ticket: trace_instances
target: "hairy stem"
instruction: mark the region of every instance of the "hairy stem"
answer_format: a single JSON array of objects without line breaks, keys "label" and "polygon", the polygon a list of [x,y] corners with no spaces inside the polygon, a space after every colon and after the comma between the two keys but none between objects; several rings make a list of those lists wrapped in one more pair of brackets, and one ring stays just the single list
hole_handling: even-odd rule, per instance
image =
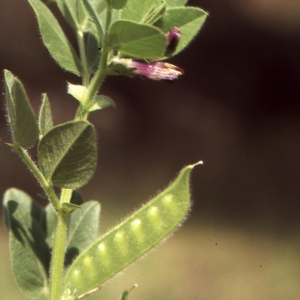
[{"label": "hairy stem", "polygon": [[84,41],[84,33],[81,31],[77,31],[77,41],[78,43],[80,56],[83,69],[82,76],[82,82],[83,86],[88,86],[89,82],[89,77],[90,75],[88,71],[88,66],[87,62],[86,51]]},{"label": "hairy stem", "polygon": [[76,115],[76,119],[86,120],[89,114],[88,110],[97,92],[100,87],[106,76],[107,61],[110,50],[108,46],[108,34],[111,21],[112,13],[112,9],[109,5],[107,9],[106,23],[104,39],[100,64],[98,69],[87,89],[84,99],[78,109]]},{"label": "hairy stem", "polygon": [[[50,291],[49,300],[60,300],[62,295],[63,278],[64,270],[64,260],[66,248],[68,214],[61,209],[57,215],[57,223],[54,236],[51,262],[50,275]],[[62,189],[61,192],[60,203],[69,203],[71,199],[72,193],[72,189]]]},{"label": "hairy stem", "polygon": [[62,189],[61,193],[60,202],[58,199],[51,185],[47,181],[25,150],[19,146],[13,145],[12,146],[26,164],[37,180],[41,185],[44,190],[48,196],[52,204],[56,211],[57,215],[57,223],[54,236],[52,255],[51,263],[50,276],[50,300],[60,300],[62,292],[62,285],[64,269],[64,261],[66,242],[67,233],[67,229],[68,213],[64,212],[62,208],[62,203],[69,203],[72,195],[72,189]]},{"label": "hairy stem", "polygon": [[57,213],[60,209],[60,204],[58,199],[52,187],[48,182],[25,150],[19,146],[13,145],[12,146],[18,154],[28,167],[29,169],[35,177],[40,184],[47,195],[55,210]]},{"label": "hairy stem", "polygon": [[64,264],[65,250],[66,246],[67,228],[68,214],[62,212],[57,215],[57,223],[54,235],[51,263],[50,274],[50,291],[49,300],[59,300],[61,299],[63,283]]}]

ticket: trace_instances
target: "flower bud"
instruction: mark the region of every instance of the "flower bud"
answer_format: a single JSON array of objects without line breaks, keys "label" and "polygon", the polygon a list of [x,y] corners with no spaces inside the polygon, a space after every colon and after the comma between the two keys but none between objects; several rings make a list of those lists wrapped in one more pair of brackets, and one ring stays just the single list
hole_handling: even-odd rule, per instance
[{"label": "flower bud", "polygon": [[119,58],[115,58],[114,61],[115,64],[123,65],[124,66],[131,71],[131,74],[135,74],[139,75],[155,80],[163,80],[172,81],[176,79],[181,75],[184,74],[184,70],[174,65],[168,63],[162,62],[153,62],[147,63],[135,61],[131,59]]},{"label": "flower bud", "polygon": [[174,26],[166,35],[166,36],[168,40],[168,44],[166,48],[165,55],[168,56],[169,56],[175,51],[178,44],[181,36],[181,32],[179,28],[175,27]]}]

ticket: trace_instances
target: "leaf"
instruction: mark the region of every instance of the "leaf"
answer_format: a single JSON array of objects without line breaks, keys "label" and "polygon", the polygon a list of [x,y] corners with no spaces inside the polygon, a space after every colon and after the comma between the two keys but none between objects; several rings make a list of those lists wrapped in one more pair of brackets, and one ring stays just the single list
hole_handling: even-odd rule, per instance
[{"label": "leaf", "polygon": [[172,54],[172,56],[178,53],[184,49],[192,40],[196,35],[201,28],[205,21],[207,16],[206,12],[198,8],[192,7],[176,7],[178,8],[173,8],[166,10],[165,14],[163,19],[157,23],[155,25],[161,28],[163,32],[168,33],[172,28],[176,27],[179,28],[181,32],[181,36],[178,44],[175,51]]},{"label": "leaf", "polygon": [[125,6],[127,2],[127,0],[110,0],[110,3],[113,8],[114,9],[119,10],[125,7]]},{"label": "leaf", "polygon": [[167,0],[161,1],[163,0],[128,0],[126,5],[122,11],[121,14],[121,19],[124,19],[139,22],[144,23],[146,16],[152,13],[157,10],[160,6],[165,6],[168,8],[183,6],[187,3],[187,0]]},{"label": "leaf", "polygon": [[75,211],[76,210],[81,208],[81,206],[71,203],[65,202],[62,203],[62,208],[64,212],[65,213],[69,214]]},{"label": "leaf", "polygon": [[88,34],[87,43],[87,50],[86,52],[88,69],[89,73],[93,74],[96,72],[99,65],[101,56],[100,47],[101,43],[100,41],[97,37],[93,32],[91,32]]},{"label": "leaf", "polygon": [[103,26],[102,27],[103,29],[106,23],[107,2],[107,0],[101,0],[103,1],[95,0],[84,0],[84,2],[89,2],[91,3],[96,15],[96,18],[94,19],[93,15],[90,10],[90,14],[94,20],[95,22],[95,19],[98,19]]},{"label": "leaf", "polygon": [[168,7],[174,7],[183,6],[189,1],[187,0],[165,0],[165,3],[166,1]]},{"label": "leaf", "polygon": [[27,194],[20,190],[12,188],[5,192],[3,200],[5,221],[9,231],[9,240],[13,273],[21,289],[27,297],[35,298],[48,295],[48,280],[47,276],[49,267],[50,257],[50,251],[45,240],[46,235],[42,228],[41,220],[43,220],[44,212]]},{"label": "leaf", "polygon": [[184,219],[190,208],[189,175],[195,165],[189,165],[182,170],[176,180],[165,190],[110,231],[98,239],[78,256],[65,275],[64,286],[64,294],[74,294],[76,290],[79,297],[98,287],[103,283],[141,256],[168,236]]},{"label": "leaf", "polygon": [[38,127],[35,115],[28,98],[22,83],[8,70],[4,70],[5,85],[6,91],[6,103],[9,123],[14,143],[26,149],[31,147],[35,142],[38,136]]},{"label": "leaf", "polygon": [[164,33],[158,29],[152,26],[124,20],[118,20],[113,23],[110,29],[108,45],[112,48],[119,51],[124,54],[138,58],[147,59],[157,59],[162,57],[167,44],[167,40]]},{"label": "leaf", "polygon": [[68,22],[72,27],[73,29],[77,30],[78,28],[76,13],[76,1],[78,0],[55,0],[59,9],[61,13]]},{"label": "leaf", "polygon": [[119,63],[120,62],[113,61],[109,66],[109,68],[107,70],[107,74],[110,75],[117,75],[132,76],[132,69],[130,69],[123,64]]},{"label": "leaf", "polygon": [[89,27],[89,16],[86,10],[82,0],[56,0],[59,9],[64,17],[69,23],[73,28],[74,30],[87,31]]},{"label": "leaf", "polygon": [[56,19],[46,5],[42,1],[38,0],[28,0],[34,10],[37,17],[42,38],[44,43],[51,55],[63,69],[75,74],[78,75],[81,73],[81,63],[75,51],[65,35],[59,24]]},{"label": "leaf", "polygon": [[68,83],[68,89],[67,93],[71,95],[81,103],[83,103],[82,102],[84,98],[85,93],[87,90],[88,89],[84,86],[80,85],[74,85],[70,83]]},{"label": "leaf", "polygon": [[53,240],[53,236],[57,221],[57,217],[54,209],[52,204],[50,202],[45,208],[45,216],[46,234],[46,241],[48,245],[49,248],[52,249]]},{"label": "leaf", "polygon": [[[112,106],[115,106],[115,102],[110,98],[106,96],[102,95],[96,95],[91,105],[91,106],[86,110],[90,112]],[[83,102],[85,93],[87,89],[86,87],[79,85],[75,85],[68,83],[68,93],[70,94],[77,99],[80,103],[84,104]]]},{"label": "leaf", "polygon": [[122,10],[121,15],[121,19],[125,19],[127,20],[139,22],[143,19],[146,14],[148,14],[151,9],[154,9],[162,4],[162,0],[142,0],[144,1],[138,0],[128,0],[126,5],[124,9]]},{"label": "leaf", "polygon": [[[105,11],[107,7],[108,1],[106,0],[87,0],[91,2],[95,9],[95,10],[99,15],[104,14]],[[100,18],[101,20],[103,19],[101,18]]]},{"label": "leaf", "polygon": [[65,265],[69,266],[76,257],[88,246],[95,241],[98,236],[98,231],[100,212],[100,206],[99,202],[95,201],[89,201],[80,206],[83,209],[79,209],[71,213],[69,218],[68,229],[67,244],[66,248],[67,248],[65,261]]},{"label": "leaf", "polygon": [[[92,3],[88,0],[83,0],[83,2],[90,16],[94,23],[97,30],[98,38],[102,41],[104,37],[104,33],[103,28],[100,17]],[[103,1],[103,5],[106,5],[106,1]]]},{"label": "leaf", "polygon": [[95,96],[95,98],[91,106],[88,110],[90,112],[97,110],[100,110],[106,108],[106,107],[115,106],[115,102],[109,97],[102,95],[97,95],[99,96]]},{"label": "leaf", "polygon": [[140,23],[152,25],[156,22],[160,20],[163,16],[165,12],[166,8],[166,6],[164,3],[158,6],[154,7],[153,7],[144,15],[142,21],[141,19]]},{"label": "leaf", "polygon": [[53,124],[52,115],[51,111],[50,104],[47,94],[44,94],[43,97],[42,103],[39,115],[39,123],[40,135],[41,137],[47,133],[47,132],[53,128]]},{"label": "leaf", "polygon": [[[87,41],[87,49],[86,53],[87,57],[88,69],[91,74],[95,73],[100,62],[101,53],[100,50],[104,37],[104,33],[103,28],[101,21],[100,16],[97,12],[95,7],[91,1],[87,0],[83,0],[83,2],[90,16],[90,20],[94,23],[94,27],[89,31]],[[106,0],[99,3],[103,3],[106,4]]]},{"label": "leaf", "polygon": [[83,32],[90,32],[91,29],[95,26],[94,21],[84,2],[84,0],[77,0],[77,5],[76,3],[77,9],[77,15],[78,21],[80,25],[80,30]]},{"label": "leaf", "polygon": [[52,182],[53,185],[63,188],[75,189],[80,187],[87,183],[92,176],[95,170],[97,157],[96,144],[96,136],[94,127],[89,123],[85,121],[72,121],[56,126],[45,135],[41,140],[38,146],[38,158],[41,170],[48,182]]},{"label": "leaf", "polygon": [[[91,28],[87,31],[91,32],[89,33],[94,32],[95,27],[96,28],[97,34],[100,41],[101,42],[103,42],[104,36],[104,28],[106,24],[107,10],[107,0],[80,0],[82,1],[89,16],[88,17],[89,23]],[[110,25],[111,24],[116,20],[119,19],[119,14],[120,14],[118,10],[113,10],[112,12]]]}]

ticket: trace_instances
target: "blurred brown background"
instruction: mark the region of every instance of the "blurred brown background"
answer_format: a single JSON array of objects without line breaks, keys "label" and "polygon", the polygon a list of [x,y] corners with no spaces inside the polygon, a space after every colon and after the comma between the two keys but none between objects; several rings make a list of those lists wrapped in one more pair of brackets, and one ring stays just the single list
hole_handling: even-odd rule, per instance
[{"label": "blurred brown background", "polygon": [[[141,286],[131,294],[131,299],[217,299],[273,299],[299,299],[300,259],[300,218],[300,2],[291,0],[191,0],[188,5],[201,7],[210,14],[201,32],[188,48],[170,61],[186,70],[186,74],[172,84],[136,78],[115,77],[106,79],[102,92],[116,100],[116,109],[110,108],[93,114],[90,119],[95,125],[98,133],[99,157],[97,172],[88,185],[82,189],[85,200],[98,199],[102,205],[102,232],[110,227],[169,183],[184,165],[204,160],[204,165],[196,168],[192,174],[193,209],[187,222],[175,236],[143,261],[103,289],[103,299],[115,299],[122,289],[137,281]],[[76,109],[76,101],[66,94],[66,82],[79,83],[78,78],[62,71],[49,56],[40,39],[35,18],[29,4],[23,0],[0,0],[0,69],[9,69],[23,81],[36,112],[41,102],[41,93],[47,92],[52,103],[55,125],[71,119]],[[41,190],[18,157],[0,143],[0,194],[12,186],[22,189],[44,204],[37,195]],[[4,97],[1,93],[0,138],[10,139],[5,121]],[[7,233],[3,232],[1,248],[4,261],[7,254]],[[12,298],[11,291],[16,289],[11,278],[11,286],[3,299],[20,299],[19,292]],[[11,276],[6,262],[3,274]],[[72,36],[70,28],[62,21],[67,32]]]}]

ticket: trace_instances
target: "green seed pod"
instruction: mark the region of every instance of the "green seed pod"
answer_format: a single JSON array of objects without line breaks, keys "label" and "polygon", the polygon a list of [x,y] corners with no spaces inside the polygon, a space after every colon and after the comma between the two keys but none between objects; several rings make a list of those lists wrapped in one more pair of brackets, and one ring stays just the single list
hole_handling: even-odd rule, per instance
[{"label": "green seed pod", "polygon": [[99,286],[141,256],[168,236],[184,219],[190,208],[189,177],[191,171],[195,165],[189,165],[182,170],[176,179],[172,184],[156,197],[147,203],[110,231],[101,237],[78,256],[65,275],[64,286],[65,294],[76,294],[78,298]]}]

